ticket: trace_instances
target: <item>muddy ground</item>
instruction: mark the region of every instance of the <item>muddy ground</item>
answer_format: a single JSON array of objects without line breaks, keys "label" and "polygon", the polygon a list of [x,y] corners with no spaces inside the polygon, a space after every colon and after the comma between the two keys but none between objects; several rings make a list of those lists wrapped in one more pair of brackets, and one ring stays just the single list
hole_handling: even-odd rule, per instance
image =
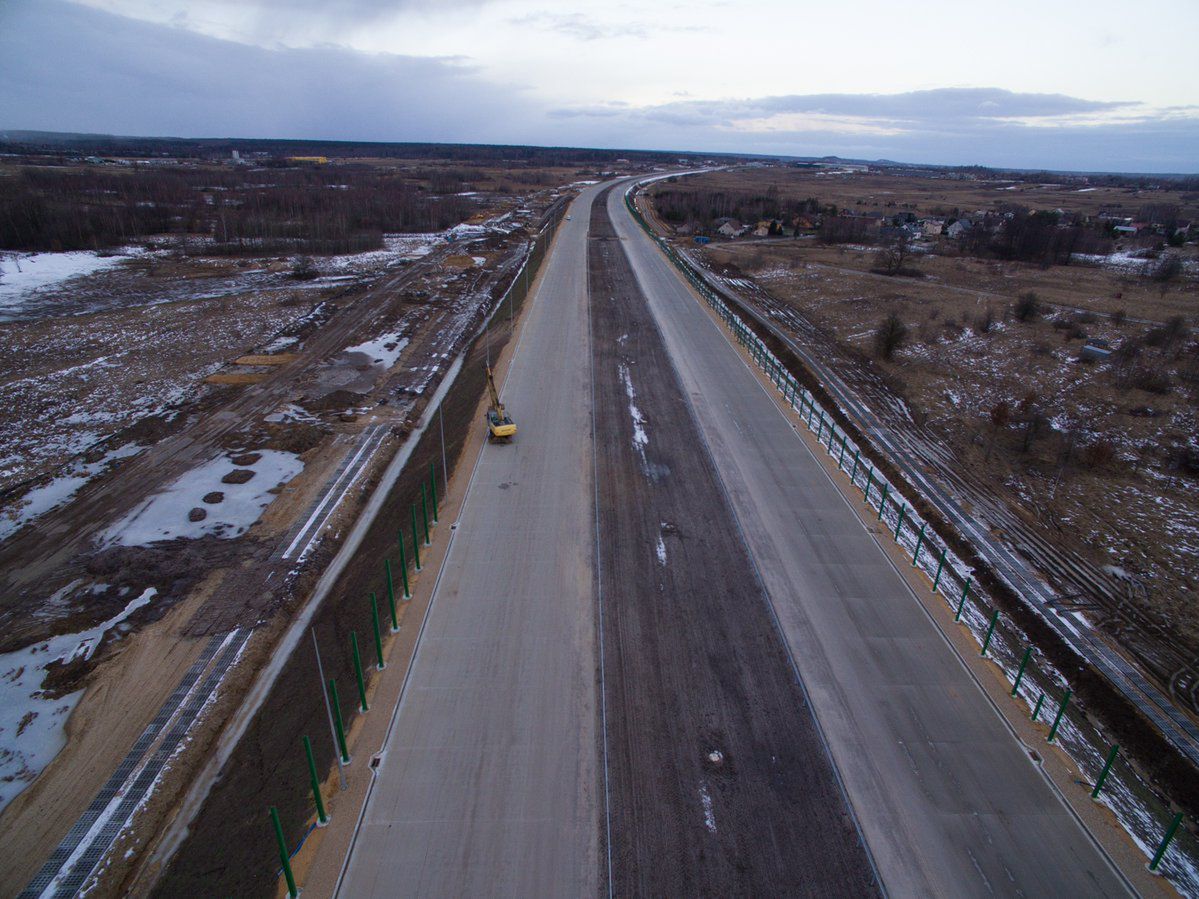
[{"label": "muddy ground", "polygon": [[[134,690],[117,703],[108,688],[129,690],[123,660],[146,639],[187,647],[234,627],[260,625],[302,601],[391,454],[399,447],[487,305],[502,293],[527,250],[527,230],[558,194],[545,191],[495,229],[480,227],[406,265],[378,259],[351,282],[300,290],[303,304],[267,302],[251,291],[234,301],[194,299],[0,326],[21,344],[32,375],[5,370],[47,387],[41,395],[54,397],[53,376],[82,352],[85,361],[119,348],[123,364],[98,369],[94,399],[84,384],[55,402],[113,404],[109,444],[145,447],[90,478],[73,498],[0,543],[0,614],[6,647],[15,648],[57,633],[75,633],[121,611],[123,591],[158,587],[155,599],[107,636],[91,658],[52,670],[47,687],[56,693],[87,688],[76,717],[112,737],[83,757],[70,746],[0,816],[0,835],[23,848],[0,871],[4,883],[19,891],[112,771],[162,700],[155,691]],[[305,469],[275,494],[251,531],[235,539],[182,539],[140,547],[102,546],[96,540],[115,519],[184,473],[220,454],[239,457],[266,449],[300,454]],[[293,528],[306,519],[323,487],[369,426],[383,429],[380,447],[302,566],[279,556]],[[193,770],[221,729],[203,722],[138,820],[139,842],[155,830],[189,780],[174,768]],[[178,375],[186,386],[183,399],[164,415],[111,400],[159,383]],[[137,338],[128,345],[93,341],[88,327],[107,333],[127,320]],[[393,364],[373,361],[389,345],[381,334],[408,341]],[[198,384],[198,376],[211,369],[237,376],[232,384]],[[210,713],[224,721],[235,705],[224,695]],[[228,687],[232,694],[245,688],[250,676],[241,672]],[[120,707],[121,726],[107,727],[102,717]],[[179,654],[167,654],[166,675],[177,676]],[[208,320],[227,301],[232,321]],[[131,862],[124,859],[109,867],[119,880]],[[344,351],[365,341],[374,348],[368,354]],[[261,664],[256,646],[242,667]],[[39,356],[35,338],[40,333],[50,341]],[[191,364],[204,353],[210,361],[198,372]],[[172,624],[165,633],[153,623],[164,616]],[[72,582],[54,604],[45,598]],[[92,582],[108,584],[103,593],[91,591]],[[369,632],[359,627],[365,651]]]},{"label": "muddy ground", "polygon": [[688,403],[610,220],[603,194],[593,205],[589,257],[596,409],[599,553],[611,803],[610,813],[614,891],[618,895],[876,894],[869,862],[781,637]]}]

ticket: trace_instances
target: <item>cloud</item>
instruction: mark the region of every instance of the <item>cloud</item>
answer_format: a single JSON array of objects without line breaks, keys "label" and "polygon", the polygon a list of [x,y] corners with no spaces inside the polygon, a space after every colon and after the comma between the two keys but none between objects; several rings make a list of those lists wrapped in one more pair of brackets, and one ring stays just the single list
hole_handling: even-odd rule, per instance
[{"label": "cloud", "polygon": [[[269,45],[279,42],[307,45],[322,40],[335,40],[338,36],[358,29],[375,27],[407,15],[434,15],[446,12],[448,5],[441,0],[73,0],[83,5],[139,20],[171,25],[211,36]],[[496,2],[492,0],[456,0],[452,9],[458,14]]]},{"label": "cloud", "polygon": [[[156,24],[58,0],[0,0],[0,128],[156,135],[528,144],[813,156],[832,154],[872,159],[1085,170],[1195,172],[1199,167],[1199,107],[1181,106],[1158,109],[1130,100],[1094,101],[1059,94],[1021,93],[995,88],[944,88],[895,94],[791,94],[729,99],[678,96],[659,104],[604,103],[548,106],[523,86],[496,83],[469,59],[365,53],[335,46],[271,48],[214,37],[164,23]],[[377,0],[329,0],[335,8],[384,10]],[[259,9],[278,3],[281,15],[284,0],[257,0]],[[288,7],[313,6],[317,0],[297,0]],[[564,24],[586,34],[587,22]]]},{"label": "cloud", "polygon": [[528,130],[524,126],[537,112],[521,89],[488,82],[466,60],[365,53],[334,47],[269,49],[201,35],[189,30],[135,20],[55,0],[9,4],[0,31],[0,127],[184,136],[307,137],[361,140],[513,141]]},{"label": "cloud", "polygon": [[705,31],[701,26],[674,23],[649,23],[642,21],[620,22],[603,22],[593,17],[580,13],[559,13],[542,10],[522,16],[510,18],[508,23],[520,27],[531,27],[560,34],[583,41],[629,37],[643,39],[659,33],[693,33]]},{"label": "cloud", "polygon": [[605,104],[554,108],[550,117],[583,132],[591,119],[611,137],[621,134],[662,147],[694,147],[731,152],[796,155],[837,155],[960,164],[974,163],[1033,168],[1148,171],[1193,171],[1199,167],[1199,109],[1181,106],[1158,110],[1136,101],[1094,101],[1059,94],[1019,93],[997,88],[944,88],[896,94],[815,94],[715,100],[687,99],[631,108]]},{"label": "cloud", "polygon": [[[775,116],[803,114],[915,127],[953,123],[963,124],[1016,119],[1048,119],[1119,112],[1139,108],[1141,104],[1124,101],[1091,101],[1058,94],[1017,93],[997,88],[942,88],[897,94],[832,94],[788,95],[726,100],[681,100],[643,108],[641,114],[648,119],[669,122],[729,126],[740,120],[759,120]],[[574,112],[581,115],[590,114],[585,108]]]}]

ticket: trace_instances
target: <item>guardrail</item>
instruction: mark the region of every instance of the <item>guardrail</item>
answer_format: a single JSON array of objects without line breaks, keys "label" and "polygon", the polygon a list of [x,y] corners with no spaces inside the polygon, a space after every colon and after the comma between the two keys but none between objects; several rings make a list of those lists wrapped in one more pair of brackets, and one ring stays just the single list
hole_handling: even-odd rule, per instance
[{"label": "guardrail", "polygon": [[1108,807],[1146,856],[1149,870],[1164,875],[1184,895],[1199,895],[1199,842],[1190,829],[1180,828],[1183,816],[1140,775],[1077,704],[1070,705],[1072,691],[1065,676],[1038,652],[1022,629],[1003,617],[973,576],[973,572],[894,484],[865,456],[881,456],[877,448],[861,446],[831,418],[816,396],[800,384],[768,346],[665,239],[656,234],[637,207],[633,196],[640,184],[634,184],[625,194],[626,207],[637,223],[712,309],[770,381],[783,400],[799,417],[873,511],[877,507],[876,521],[911,559],[911,565],[927,577],[932,593],[940,595],[954,612],[954,621],[967,628],[980,645],[980,654],[999,666],[1012,683],[1011,698],[1024,704],[1034,722],[1042,722],[1047,742],[1059,746],[1072,759],[1093,799]]}]

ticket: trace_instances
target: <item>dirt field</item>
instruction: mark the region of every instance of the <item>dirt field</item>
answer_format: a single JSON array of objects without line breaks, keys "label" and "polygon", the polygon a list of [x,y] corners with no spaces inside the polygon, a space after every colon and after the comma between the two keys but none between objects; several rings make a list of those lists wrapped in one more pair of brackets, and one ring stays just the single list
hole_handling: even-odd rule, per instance
[{"label": "dirt field", "polygon": [[[953,448],[959,463],[1009,496],[1025,510],[1094,561],[1126,571],[1151,594],[1139,599],[1196,639],[1199,622],[1186,599],[1199,581],[1199,504],[1195,500],[1194,476],[1176,468],[1199,425],[1194,351],[1144,349],[1141,361],[1165,372],[1170,388],[1150,391],[1128,381],[1112,363],[1088,364],[1078,361],[1085,340],[1101,339],[1116,348],[1129,339],[1142,340],[1156,326],[1055,309],[1026,323],[1012,316],[1017,299],[1027,288],[1080,309],[1109,313],[1112,303],[1095,302],[1094,295],[1120,293],[1119,275],[1098,269],[1040,271],[1031,266],[933,258],[915,263],[929,278],[891,278],[870,273],[871,251],[813,250],[779,243],[768,247],[725,244],[706,253],[713,268],[734,280],[747,274],[767,293],[798,311],[857,364],[874,369],[916,422],[927,426]],[[1192,287],[1172,288],[1135,309],[1154,317],[1199,310]],[[876,357],[873,343],[879,322],[894,311],[909,329],[909,337],[890,361]],[[1017,410],[1031,394],[1043,422],[1026,448],[1028,425]],[[1011,409],[1010,421],[996,428],[989,414],[1002,401]],[[1162,540],[1145,540],[1146,531],[1163,535]]]},{"label": "dirt field", "polygon": [[610,756],[613,889],[620,895],[728,895],[826,893],[869,895],[877,891],[864,850],[742,541],[707,537],[735,533],[737,528],[654,323],[612,227],[602,197],[593,206],[589,255],[596,392],[597,472],[607,711]]},{"label": "dirt field", "polygon": [[[544,190],[496,205],[477,224],[461,227],[453,244],[437,236],[388,238],[385,251],[321,259],[322,277],[301,283],[273,263],[144,256],[35,297],[18,312],[26,318],[0,325],[0,340],[12,350],[0,375],[13,401],[0,421],[9,458],[7,506],[19,528],[0,544],[2,650],[23,650],[30,642],[83,631],[116,614],[145,588],[158,590],[152,600],[53,671],[45,686],[57,697],[85,688],[66,734],[72,745],[0,817],[2,840],[23,847],[0,867],[3,891],[19,891],[112,772],[208,635],[263,622],[301,602],[373,483],[488,305],[503,292],[527,251],[527,236],[558,193]],[[154,831],[236,702],[262,658],[257,640],[202,727],[198,728],[139,818],[140,841]],[[125,547],[106,533],[131,509],[152,508],[157,496],[222,458],[244,475],[187,504],[161,508],[157,525],[180,537]],[[279,555],[358,445],[375,447],[356,483],[339,494],[324,527],[305,537],[310,548],[300,562]],[[238,491],[245,481],[263,505],[223,534],[202,529],[245,498]],[[253,466],[272,453],[300,472],[275,488]],[[142,672],[155,659],[161,690],[130,689],[129,660]],[[211,374],[225,375],[226,385],[201,384]],[[461,383],[478,391],[483,383],[471,373]],[[108,868],[119,881],[129,861]],[[50,495],[45,511],[31,498]],[[0,754],[15,770],[21,758]],[[447,421],[451,453],[457,439]]]},{"label": "dirt field", "polygon": [[947,216],[958,210],[961,214],[1018,204],[1041,210],[1061,209],[1091,216],[1106,211],[1132,217],[1147,205],[1177,205],[1181,220],[1199,219],[1199,194],[1173,189],[1164,181],[1155,189],[1093,185],[1073,177],[1070,183],[1040,183],[993,179],[966,180],[951,174],[928,171],[922,174],[856,173],[846,174],[773,166],[710,173],[680,182],[690,189],[735,190],[769,194],[773,191],[784,200],[803,200],[812,197],[847,211],[866,211],[886,214],[908,210],[920,216]]}]

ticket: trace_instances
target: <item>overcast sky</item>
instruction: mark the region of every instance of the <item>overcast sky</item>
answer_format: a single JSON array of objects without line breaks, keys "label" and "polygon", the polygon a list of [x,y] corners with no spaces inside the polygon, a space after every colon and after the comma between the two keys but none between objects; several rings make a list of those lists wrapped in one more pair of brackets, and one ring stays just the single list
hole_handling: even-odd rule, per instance
[{"label": "overcast sky", "polygon": [[1199,0],[1018,0],[830,3],[789,0],[663,2],[486,0],[0,0],[0,128],[148,135],[481,142],[887,158],[908,161],[1093,170],[1199,172]]}]

